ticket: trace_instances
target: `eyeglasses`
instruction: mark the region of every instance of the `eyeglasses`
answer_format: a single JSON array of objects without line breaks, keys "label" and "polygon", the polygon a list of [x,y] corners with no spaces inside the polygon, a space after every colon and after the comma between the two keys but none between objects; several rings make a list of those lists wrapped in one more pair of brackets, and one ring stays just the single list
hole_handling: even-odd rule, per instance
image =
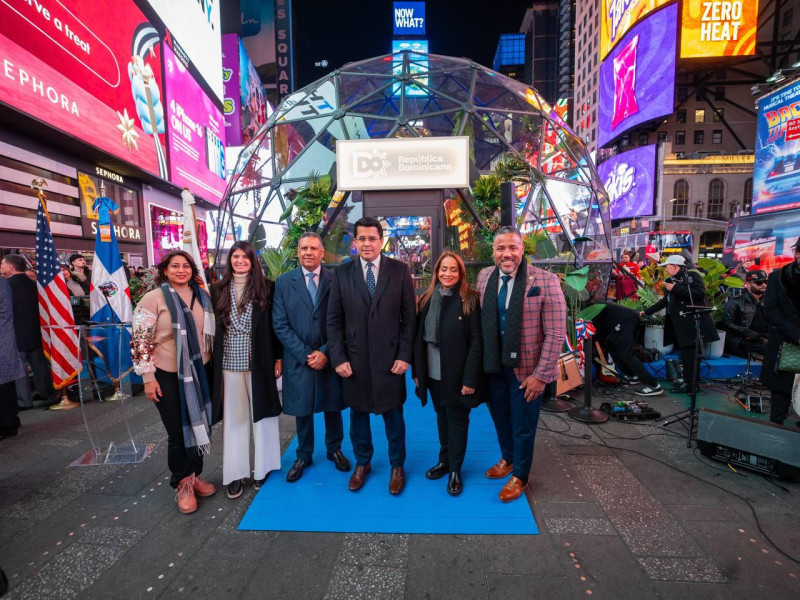
[{"label": "eyeglasses", "polygon": [[355,239],[360,243],[363,243],[368,241],[373,243],[378,242],[381,238],[374,236],[370,236],[368,237],[364,236],[360,236]]}]

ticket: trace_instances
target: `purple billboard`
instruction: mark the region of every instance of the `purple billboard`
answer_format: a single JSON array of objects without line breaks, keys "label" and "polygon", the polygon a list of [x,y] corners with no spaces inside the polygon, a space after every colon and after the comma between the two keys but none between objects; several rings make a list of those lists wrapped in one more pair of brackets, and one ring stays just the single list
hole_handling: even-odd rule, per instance
[{"label": "purple billboard", "polygon": [[247,54],[246,48],[237,34],[227,34],[222,36],[224,98],[223,111],[225,117],[226,139],[227,146],[247,145],[266,122],[267,104],[265,91],[256,71]]},{"label": "purple billboard", "polygon": [[609,197],[611,219],[635,218],[654,214],[655,174],[656,170],[656,145],[642,147],[619,154],[600,164],[597,169]]},{"label": "purple billboard", "polygon": [[674,108],[676,56],[677,43],[678,5],[674,4],[651,15],[635,26],[620,42],[600,65],[600,91],[598,125],[598,145],[604,146],[636,125],[671,114]]}]

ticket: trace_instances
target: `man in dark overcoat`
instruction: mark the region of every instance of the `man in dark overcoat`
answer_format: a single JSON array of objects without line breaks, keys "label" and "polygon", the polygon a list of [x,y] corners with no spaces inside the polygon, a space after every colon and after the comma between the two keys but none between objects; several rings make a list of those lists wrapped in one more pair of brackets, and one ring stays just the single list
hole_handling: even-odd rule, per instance
[{"label": "man in dark overcoat", "polygon": [[327,313],[332,273],[322,265],[324,250],[321,237],[315,233],[307,232],[302,235],[298,243],[299,267],[277,278],[273,311],[273,324],[275,332],[284,347],[283,378],[283,413],[296,417],[297,441],[297,458],[287,475],[287,482],[295,482],[301,477],[305,468],[311,465],[314,448],[314,413],[324,412],[326,454],[339,471],[350,471],[350,463],[341,451],[343,432],[341,382],[330,363],[327,339]]},{"label": "man in dark overcoat", "polygon": [[16,436],[20,423],[18,416],[18,409],[15,382],[24,373],[23,366],[17,351],[13,323],[13,309],[12,292],[9,285],[4,279],[0,278],[0,440]]},{"label": "man in dark overcoat", "polygon": [[406,398],[405,374],[410,365],[415,328],[415,299],[410,269],[403,263],[382,255],[383,231],[378,219],[364,217],[355,222],[354,233],[358,257],[338,267],[334,272],[328,308],[328,343],[332,363],[341,377],[345,404],[351,408],[350,434],[356,460],[356,467],[350,479],[349,490],[358,491],[370,469],[373,450],[369,413],[382,414],[388,442],[391,471],[389,490],[392,495],[400,494],[405,485],[404,465],[405,455],[405,425],[403,417],[403,404]]}]

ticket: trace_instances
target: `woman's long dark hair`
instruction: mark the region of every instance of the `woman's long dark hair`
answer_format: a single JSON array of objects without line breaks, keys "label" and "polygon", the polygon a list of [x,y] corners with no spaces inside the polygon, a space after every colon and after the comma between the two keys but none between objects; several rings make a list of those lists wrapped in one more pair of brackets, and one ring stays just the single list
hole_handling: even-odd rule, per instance
[{"label": "woman's long dark hair", "polygon": [[418,304],[418,313],[422,312],[429,302],[431,297],[435,290],[436,285],[439,281],[438,274],[439,270],[444,259],[449,257],[454,259],[458,265],[459,275],[459,281],[456,288],[462,300],[462,311],[464,315],[469,315],[479,298],[478,292],[469,288],[466,275],[466,269],[463,261],[461,257],[453,252],[445,250],[436,262],[432,273],[431,282],[428,288],[419,299]]},{"label": "woman's long dark hair", "polygon": [[200,277],[198,268],[190,254],[182,250],[172,250],[162,258],[156,267],[157,271],[155,282],[158,286],[164,283],[169,283],[168,279],[166,275],[166,271],[172,259],[179,256],[185,259],[191,267],[192,275],[192,280],[199,284],[202,284],[202,280]]},{"label": "woman's long dark hair", "polygon": [[239,306],[242,307],[252,301],[257,308],[262,311],[267,309],[271,300],[271,291],[274,283],[266,277],[254,249],[251,244],[245,241],[237,241],[232,246],[228,254],[225,270],[221,280],[213,284],[216,289],[214,310],[216,318],[227,328],[230,324],[231,300],[230,287],[233,283],[233,273],[232,258],[235,251],[239,250],[243,251],[251,262],[251,267],[248,279],[239,301]]}]

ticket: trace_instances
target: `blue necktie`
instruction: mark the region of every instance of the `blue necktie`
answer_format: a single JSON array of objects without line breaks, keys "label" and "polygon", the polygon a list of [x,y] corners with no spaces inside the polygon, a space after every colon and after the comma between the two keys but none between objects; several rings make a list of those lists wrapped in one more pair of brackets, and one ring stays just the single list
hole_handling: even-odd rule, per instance
[{"label": "blue necktie", "polygon": [[500,291],[497,298],[498,306],[498,311],[499,325],[501,340],[504,335],[504,331],[506,319],[507,311],[506,307],[508,294],[508,282],[512,277],[508,275],[503,275],[501,278],[503,281]]},{"label": "blue necktie", "polygon": [[374,274],[373,269],[374,265],[370,262],[367,263],[366,283],[370,297],[373,298],[375,293],[375,289],[376,283]]},{"label": "blue necktie", "polygon": [[305,276],[308,278],[308,291],[310,295],[312,301],[312,305],[316,305],[315,304],[318,288],[314,281],[314,273],[309,273]]}]

